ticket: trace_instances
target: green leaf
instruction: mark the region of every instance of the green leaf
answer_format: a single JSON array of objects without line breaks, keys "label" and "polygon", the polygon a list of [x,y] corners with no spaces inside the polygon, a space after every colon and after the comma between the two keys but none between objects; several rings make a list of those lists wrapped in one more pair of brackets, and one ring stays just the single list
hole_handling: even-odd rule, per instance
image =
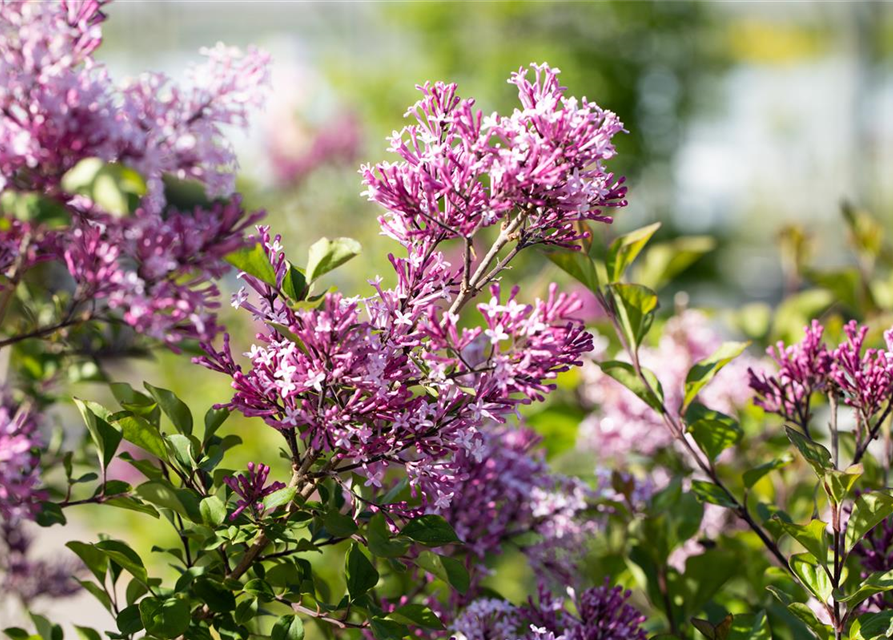
[{"label": "green leaf", "polygon": [[102,636],[98,632],[93,629],[86,627],[79,626],[75,626],[75,629],[80,640],[102,640]]},{"label": "green leaf", "polygon": [[824,478],[823,487],[831,500],[836,504],[841,504],[848,496],[856,482],[864,472],[864,467],[860,464],[855,464],[842,471],[832,470],[826,472]]},{"label": "green leaf", "polygon": [[195,451],[195,444],[191,438],[182,434],[173,434],[165,437],[170,453],[183,471],[190,473],[196,468]]},{"label": "green leaf", "polygon": [[376,617],[370,621],[370,625],[373,635],[376,640],[401,640],[409,634],[409,629],[404,625],[395,621]]},{"label": "green leaf", "polygon": [[425,550],[420,552],[415,561],[417,565],[450,585],[463,595],[468,591],[470,584],[470,577],[466,568],[459,560],[451,557],[438,555],[430,551]]},{"label": "green leaf", "polygon": [[77,541],[71,541],[65,544],[71,551],[75,553],[98,580],[102,584],[105,580],[106,573],[108,569],[108,556],[92,545]]},{"label": "green leaf", "polygon": [[876,594],[893,590],[893,570],[882,573],[878,572],[872,573],[867,579],[863,581],[858,590],[848,596],[837,594],[837,601],[848,604],[848,609],[853,610],[864,601]]},{"label": "green leaf", "polygon": [[282,285],[282,292],[291,300],[297,302],[302,301],[307,293],[307,281],[302,271],[290,264],[289,263]]},{"label": "green leaf", "polygon": [[139,605],[140,617],[147,632],[159,638],[166,639],[172,639],[184,633],[189,626],[190,618],[190,611],[188,605],[182,600],[174,598],[165,599],[154,597],[142,599]]},{"label": "green leaf", "polygon": [[364,594],[376,586],[379,580],[379,573],[371,562],[355,543],[351,545],[346,557],[346,579],[348,591],[353,601]]},{"label": "green leaf", "polygon": [[210,526],[218,526],[222,524],[226,517],[226,506],[218,496],[214,495],[202,499],[200,503],[199,508],[203,521]]},{"label": "green leaf", "polygon": [[786,453],[780,457],[746,471],[743,475],[744,484],[747,489],[751,488],[762,478],[769,473],[777,469],[782,468],[793,461],[793,455]]},{"label": "green leaf", "polygon": [[637,375],[633,366],[625,362],[613,360],[609,361],[596,363],[604,373],[619,382],[641,399],[650,407],[659,413],[663,413],[663,391],[660,382],[652,372],[644,368],[641,369],[643,375],[650,385],[650,390]]},{"label": "green leaf", "polygon": [[251,276],[272,287],[277,288],[276,274],[262,245],[258,242],[251,246],[237,250],[227,255],[224,260],[239,270]]},{"label": "green leaf", "polygon": [[849,640],[872,640],[883,639],[893,637],[893,610],[887,610],[877,613],[870,613],[859,616],[853,623],[850,629]]},{"label": "green leaf", "polygon": [[188,436],[192,434],[193,426],[193,418],[188,406],[171,391],[161,388],[155,387],[147,382],[143,384],[161,408],[164,413],[179,432]]},{"label": "green leaf", "polygon": [[370,520],[367,526],[367,531],[366,536],[370,553],[378,557],[393,558],[404,556],[409,546],[409,540],[397,540],[391,539],[390,533],[383,515],[379,512],[374,515]]},{"label": "green leaf", "polygon": [[606,263],[608,275],[611,283],[620,282],[625,272],[661,225],[658,222],[636,230],[616,238],[609,247]]},{"label": "green leaf", "polygon": [[555,250],[550,250],[546,252],[547,258],[553,263],[580,282],[593,292],[598,291],[599,283],[599,279],[596,265],[592,258],[583,251]]},{"label": "green leaf", "polygon": [[441,630],[445,628],[442,622],[430,608],[424,605],[418,604],[408,604],[399,607],[385,617],[388,619],[393,620],[403,624],[412,625],[428,629]]},{"label": "green leaf", "polygon": [[142,560],[139,555],[123,542],[114,540],[103,540],[93,545],[104,554],[112,561],[130,573],[138,580],[143,583],[148,585],[148,575]]},{"label": "green leaf", "polygon": [[266,511],[272,511],[291,502],[295,496],[296,492],[296,487],[285,487],[266,496],[263,501],[263,505]]},{"label": "green leaf", "polygon": [[750,342],[728,342],[723,344],[709,357],[695,364],[687,374],[685,384],[685,393],[683,405],[683,412],[698,394],[715,376],[724,366],[743,353]]},{"label": "green leaf", "polygon": [[323,522],[326,531],[335,537],[346,537],[351,535],[358,530],[356,523],[350,515],[343,514],[333,508],[324,515]]},{"label": "green leaf", "polygon": [[819,478],[823,477],[825,472],[832,469],[831,454],[826,448],[808,438],[802,433],[789,426],[785,426],[785,430],[789,439],[797,448],[806,460],[812,467]]},{"label": "green leaf", "polygon": [[830,636],[832,631],[831,627],[823,624],[812,610],[806,604],[797,602],[788,604],[787,608],[790,613],[802,622],[815,633],[816,637],[822,640],[827,640]]},{"label": "green leaf", "polygon": [[343,237],[332,240],[322,238],[310,247],[306,272],[306,281],[311,283],[316,281],[321,276],[329,272],[348,261],[360,253],[362,248],[359,242],[350,238]]},{"label": "green leaf", "polygon": [[439,546],[447,544],[461,542],[452,527],[443,517],[432,514],[413,519],[404,526],[400,534],[428,546]]},{"label": "green leaf", "polygon": [[148,502],[157,506],[169,509],[178,513],[182,516],[191,517],[178,492],[169,482],[153,480],[142,484],[136,488],[136,493],[143,499]]},{"label": "green leaf", "polygon": [[85,158],[63,175],[61,182],[62,189],[68,193],[85,195],[107,212],[116,215],[127,215],[137,208],[140,198],[146,193],[146,184],[142,177],[135,171],[117,163],[108,163],[98,158]]},{"label": "green leaf", "polygon": [[211,408],[206,413],[204,419],[204,427],[203,442],[206,443],[211,439],[222,424],[226,421],[230,414],[229,410],[225,408],[217,409]]},{"label": "green leaf", "polygon": [[827,529],[828,524],[816,518],[806,525],[793,524],[776,517],[775,519],[784,532],[796,540],[811,554],[823,564],[827,562],[828,551],[831,545]]},{"label": "green leaf", "polygon": [[868,532],[893,513],[893,497],[885,493],[875,491],[860,495],[856,500],[846,527],[844,551],[847,555],[852,549]]},{"label": "green leaf", "polygon": [[732,509],[738,508],[736,504],[721,487],[708,481],[698,480],[692,480],[692,491],[701,502],[708,503]]},{"label": "green leaf", "polygon": [[686,270],[704,255],[715,248],[717,242],[710,236],[684,236],[673,240],[652,245],[644,255],[633,276],[634,280],[657,291],[661,289],[678,275]]},{"label": "green leaf", "polygon": [[287,615],[279,618],[272,628],[271,636],[271,640],[303,640],[305,634],[302,620],[298,617],[294,615]]},{"label": "green leaf", "polygon": [[105,420],[109,413],[99,405],[75,398],[73,399],[81,414],[99,454],[100,463],[104,472],[108,465],[113,459],[122,438],[122,434]]},{"label": "green leaf", "polygon": [[650,329],[658,306],[658,297],[651,289],[637,284],[618,284],[607,285],[605,289],[608,293],[619,323],[623,332],[626,344],[632,351],[637,351],[642,341]]},{"label": "green leaf", "polygon": [[162,435],[157,428],[146,420],[136,415],[127,415],[116,420],[115,424],[121,428],[124,439],[163,460],[167,460],[167,452]]},{"label": "green leaf", "polygon": [[159,518],[160,514],[154,507],[130,496],[121,496],[109,499],[106,499],[104,503],[106,505],[149,515],[155,518]]},{"label": "green leaf", "polygon": [[44,501],[40,503],[40,509],[34,521],[41,527],[49,527],[58,524],[63,525],[67,524],[67,520],[60,505],[50,502]]},{"label": "green leaf", "polygon": [[232,612],[236,607],[234,594],[228,589],[221,584],[207,577],[201,576],[196,579],[193,585],[193,589],[195,593],[208,607],[213,612],[226,614]]},{"label": "green leaf", "polygon": [[711,460],[715,460],[724,450],[737,444],[743,436],[743,432],[738,424],[734,422],[730,424],[724,421],[708,419],[703,419],[695,422],[688,427],[688,431],[701,449]]},{"label": "green leaf", "polygon": [[724,640],[772,640],[772,636],[766,615],[764,610],[753,614],[737,614],[733,616],[731,625]]},{"label": "green leaf", "polygon": [[797,554],[791,557],[789,561],[789,565],[793,572],[805,587],[822,602],[826,602],[831,596],[833,591],[833,587],[829,578],[825,571],[820,565],[818,560],[811,554]]},{"label": "green leaf", "polygon": [[120,612],[117,617],[116,622],[118,628],[121,633],[131,635],[136,633],[144,629],[144,625],[142,620],[139,606],[135,604],[127,607]]}]

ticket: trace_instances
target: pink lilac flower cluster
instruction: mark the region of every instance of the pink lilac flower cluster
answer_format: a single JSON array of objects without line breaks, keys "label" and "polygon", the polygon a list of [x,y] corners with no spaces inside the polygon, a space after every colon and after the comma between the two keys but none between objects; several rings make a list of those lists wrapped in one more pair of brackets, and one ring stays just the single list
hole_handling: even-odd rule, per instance
[{"label": "pink lilac flower cluster", "polygon": [[808,425],[810,416],[810,404],[813,393],[824,390],[828,380],[833,362],[832,355],[822,340],[824,329],[816,319],[805,329],[805,337],[798,343],[787,347],[781,342],[767,349],[767,353],[774,361],[778,367],[778,373],[772,376],[749,370],[750,384],[757,396],[754,403],[771,413],[776,413],[802,426]]},{"label": "pink lilac flower cluster", "polygon": [[159,212],[164,202],[162,175],[200,180],[214,198],[231,193],[237,164],[233,150],[221,131],[224,125],[244,126],[249,111],[258,106],[268,79],[267,55],[252,48],[245,53],[220,45],[202,51],[208,62],[189,71],[191,85],[178,86],[161,74],[147,74],[123,88],[112,81],[106,68],[91,56],[101,42],[100,24],[104,19],[101,1],[26,2],[5,0],[0,6],[0,163],[0,189],[9,184],[20,190],[54,191],[64,174],[81,160],[92,157],[119,162],[141,173],[149,185],[145,205],[152,212]]},{"label": "pink lilac flower cluster", "polygon": [[44,443],[40,435],[36,415],[28,408],[14,402],[9,392],[4,390],[0,399],[0,520],[14,524],[24,519],[31,519],[39,509],[39,502],[45,497],[40,489],[39,453]]},{"label": "pink lilac flower cluster", "polygon": [[581,355],[591,348],[591,338],[570,315],[577,307],[577,300],[550,289],[550,296],[533,304],[518,303],[515,289],[505,301],[494,284],[489,302],[478,305],[486,326],[459,329],[459,317],[438,306],[450,300],[457,286],[454,273],[438,251],[403,259],[390,256],[398,277],[395,289],[383,289],[379,281],[372,282],[375,294],[366,299],[348,299],[336,293],[326,295],[317,309],[294,309],[280,289],[290,267],[281,250],[281,237],[271,237],[267,228],[260,227],[260,241],[276,273],[278,288],[243,273],[241,277],[257,296],[255,304],[244,289],[234,296],[234,305],[246,309],[267,326],[249,352],[250,368],[246,371],[233,359],[227,335],[222,352],[205,343],[206,356],[197,361],[232,378],[235,395],[227,406],[249,416],[258,416],[279,430],[296,430],[312,452],[333,454],[334,471],[353,471],[365,477],[367,485],[381,486],[388,469],[395,466],[406,469],[413,487],[434,498],[433,508],[443,509],[449,505],[458,469],[452,454],[462,451],[481,461],[484,447],[479,430],[486,420],[501,422],[521,404],[541,397],[552,388],[555,375],[580,363]]},{"label": "pink lilac flower cluster", "polygon": [[[90,317],[104,320],[107,309],[139,332],[173,344],[185,338],[210,339],[217,330],[214,318],[218,290],[208,281],[220,277],[227,268],[221,257],[241,245],[244,230],[256,222],[260,214],[246,215],[237,197],[188,212],[165,207],[164,176],[200,181],[211,197],[230,196],[234,184],[235,156],[223,133],[223,126],[245,126],[249,112],[260,105],[267,80],[267,55],[251,49],[245,54],[221,45],[203,51],[208,62],[189,71],[189,84],[178,85],[160,74],[148,74],[123,87],[112,82],[106,69],[91,56],[101,42],[102,4],[98,0],[62,1],[60,3],[0,1],[0,190],[39,194],[67,211],[72,223],[63,229],[9,219],[0,238],[0,274],[14,281],[37,262],[56,261],[66,266],[76,285],[71,307],[61,325],[73,324],[83,318],[86,306]],[[63,192],[63,175],[88,157],[121,164],[140,173],[146,182],[146,192],[133,216],[114,216],[84,196]]]},{"label": "pink lilac flower cluster", "polygon": [[602,208],[623,206],[626,189],[603,166],[616,152],[610,139],[624,128],[615,115],[586,100],[566,96],[558,81],[559,70],[545,65],[532,65],[534,76],[532,82],[523,67],[508,80],[517,86],[521,107],[508,116],[493,113],[489,117],[474,109],[474,100],[459,98],[455,84],[435,83],[418,87],[423,96],[406,114],[418,121],[391,136],[391,150],[402,160],[361,168],[368,198],[384,207],[388,212],[381,220],[383,231],[405,245],[418,238],[470,238],[477,230],[500,223],[508,224],[511,212],[518,212],[525,223],[518,231],[524,244],[546,243],[570,247],[583,236],[576,222],[583,220],[611,221]]},{"label": "pink lilac flower cluster", "polygon": [[750,384],[757,395],[756,403],[770,413],[775,413],[796,423],[808,431],[811,396],[817,392],[834,392],[856,411],[861,423],[865,424],[882,410],[889,411],[893,387],[893,329],[885,333],[886,349],[863,348],[868,329],[852,320],[844,326],[846,339],[832,351],[822,342],[823,328],[816,319],[804,329],[805,335],[801,342],[788,347],[781,343],[767,351],[779,367],[777,373],[771,374],[750,370]]},{"label": "pink lilac flower cluster", "polygon": [[515,607],[503,601],[492,599],[481,600],[469,606],[457,620],[453,627],[454,631],[453,640],[487,640],[491,638],[499,638],[505,640],[644,640],[648,637],[642,626],[647,618],[627,602],[631,594],[619,587],[611,587],[607,581],[604,586],[587,589],[576,597],[570,592],[577,614],[568,611],[565,600],[554,596],[541,586],[538,603],[531,598],[529,604],[522,607]]},{"label": "pink lilac flower cluster", "polygon": [[458,454],[449,508],[431,510],[441,515],[452,525],[474,558],[471,589],[462,601],[466,602],[475,597],[480,582],[487,574],[483,561],[502,552],[506,542],[521,534],[537,534],[537,541],[522,547],[538,576],[548,575],[566,583],[576,566],[570,559],[581,557],[578,552],[598,524],[595,520],[583,516],[592,507],[594,495],[579,481],[552,473],[545,461],[542,449],[537,449],[540,437],[527,428],[513,428],[503,425],[488,425],[480,430],[482,446],[480,459],[464,451]]},{"label": "pink lilac flower cluster", "polygon": [[[602,372],[592,361],[584,369],[583,399],[595,409],[580,425],[579,446],[597,456],[600,462],[628,460],[630,455],[651,456],[657,451],[671,445],[673,437],[657,413],[626,388]],[[672,412],[682,406],[684,382],[689,369],[697,362],[711,355],[722,343],[722,337],[703,313],[693,310],[687,310],[667,320],[657,347],[641,347],[639,355],[642,366],[653,372],[661,383],[667,408]],[[699,393],[699,401],[714,410],[729,413],[749,400],[751,393],[739,383],[751,360],[745,355],[731,362]],[[605,358],[603,346],[601,353],[595,353],[595,359]]]},{"label": "pink lilac flower cluster", "polygon": [[279,482],[268,483],[270,467],[263,464],[250,462],[247,465],[247,473],[225,477],[224,482],[238,497],[236,508],[230,516],[230,520],[235,520],[246,510],[250,510],[256,518],[261,516],[265,510],[263,503],[265,497],[285,487],[285,483]]}]

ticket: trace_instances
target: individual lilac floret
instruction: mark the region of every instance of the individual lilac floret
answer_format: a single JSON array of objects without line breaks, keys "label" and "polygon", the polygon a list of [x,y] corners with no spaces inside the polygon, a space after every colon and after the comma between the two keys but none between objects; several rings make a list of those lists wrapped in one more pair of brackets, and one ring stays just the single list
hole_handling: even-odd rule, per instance
[{"label": "individual lilac floret", "polygon": [[522,241],[527,244],[544,243],[570,247],[583,236],[575,223],[584,220],[611,222],[611,218],[602,214],[602,208],[624,206],[625,187],[602,164],[616,153],[610,139],[624,128],[615,115],[584,99],[568,98],[557,80],[558,70],[545,65],[531,65],[536,75],[532,83],[522,68],[508,81],[517,86],[522,107],[506,117],[495,113],[487,117],[473,108],[475,100],[458,97],[455,84],[429,83],[418,87],[423,96],[406,114],[418,121],[391,136],[391,149],[402,161],[361,167],[367,197],[389,210],[381,220],[384,233],[406,245],[424,237],[438,240],[453,237],[470,238],[476,230],[502,222],[513,212],[526,218]]},{"label": "individual lilac floret", "polygon": [[797,344],[787,346],[780,342],[774,347],[769,347],[766,351],[778,366],[778,372],[774,375],[749,369],[750,385],[756,394],[755,404],[763,408],[768,412],[777,414],[807,430],[810,417],[810,405],[812,394],[826,389],[832,369],[833,356],[822,341],[823,327],[816,319],[804,329],[804,338]]},{"label": "individual lilac floret", "polygon": [[255,517],[261,517],[264,512],[263,500],[266,496],[284,488],[285,484],[279,481],[266,485],[271,468],[267,465],[250,462],[247,465],[247,474],[225,477],[224,481],[231,490],[241,498],[237,501],[235,510],[230,516],[230,520],[236,520],[246,509],[250,509]]},{"label": "individual lilac floret", "polygon": [[847,338],[834,352],[834,360],[831,370],[831,377],[848,405],[853,407],[859,414],[862,421],[867,421],[882,409],[883,405],[890,402],[890,397],[893,390],[893,355],[881,349],[863,349],[865,338],[869,329],[864,326],[860,327],[855,321],[850,321],[844,328]]}]

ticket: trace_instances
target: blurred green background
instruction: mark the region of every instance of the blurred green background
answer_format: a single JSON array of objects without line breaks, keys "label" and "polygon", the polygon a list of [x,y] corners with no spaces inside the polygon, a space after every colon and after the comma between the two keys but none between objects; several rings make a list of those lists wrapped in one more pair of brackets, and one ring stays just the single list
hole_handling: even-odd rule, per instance
[{"label": "blurred green background", "polygon": [[[360,195],[359,163],[389,160],[385,136],[404,125],[403,113],[416,99],[415,84],[437,80],[457,82],[462,97],[474,96],[483,112],[513,110],[517,100],[506,80],[511,72],[536,60],[559,68],[570,95],[585,96],[620,115],[627,128],[611,168],[628,179],[630,206],[617,214],[616,232],[660,220],[659,240],[694,234],[715,236],[717,247],[688,270],[667,297],[684,290],[693,304],[722,309],[780,300],[787,284],[778,236],[789,224],[801,225],[812,237],[814,263],[831,268],[847,262],[839,204],[845,199],[872,212],[888,225],[893,215],[893,151],[893,8],[885,2],[455,2],[119,2],[109,5],[105,42],[98,55],[118,78],[156,69],[180,78],[201,47],[220,41],[237,46],[258,45],[273,54],[273,89],[265,112],[256,116],[248,133],[233,132],[243,167],[239,185],[249,207],[268,209],[267,219],[297,263],[319,236],[351,235],[362,242],[365,253],[330,278],[349,296],[364,293],[366,278],[389,272],[385,256],[397,246],[378,234],[377,210]],[[111,369],[112,377],[139,385],[143,379],[174,390],[198,411],[230,397],[226,379],[164,352],[156,360],[132,362]],[[224,428],[247,441],[229,467],[280,445],[280,438],[261,423],[232,417]],[[535,254],[519,264],[513,277],[528,277],[526,296],[533,297],[557,273]],[[81,525],[107,532],[146,524],[137,517],[96,523],[84,509]],[[247,348],[252,329],[226,305],[221,319]],[[80,622],[94,622],[87,598],[53,606]],[[300,175],[284,176],[282,156],[305,163]],[[85,386],[77,395],[104,401],[100,386]],[[316,158],[327,141],[336,150],[321,164]],[[238,286],[232,276],[225,284],[227,295]],[[162,543],[146,534],[145,548]]]}]

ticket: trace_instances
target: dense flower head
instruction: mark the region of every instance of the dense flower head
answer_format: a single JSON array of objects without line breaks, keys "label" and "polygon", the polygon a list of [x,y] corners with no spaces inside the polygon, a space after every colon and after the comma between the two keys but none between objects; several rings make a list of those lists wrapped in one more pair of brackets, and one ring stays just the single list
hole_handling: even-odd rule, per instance
[{"label": "dense flower head", "polygon": [[[480,461],[483,441],[478,432],[485,421],[501,422],[521,404],[540,398],[553,388],[555,375],[579,363],[582,355],[591,348],[591,338],[571,316],[580,302],[551,288],[549,298],[525,305],[517,301],[517,289],[503,300],[498,284],[492,287],[490,301],[479,306],[484,326],[458,328],[459,318],[440,306],[453,298],[458,277],[437,250],[404,259],[390,257],[398,278],[394,289],[384,289],[378,280],[372,281],[374,294],[365,299],[348,299],[336,293],[327,294],[316,308],[294,310],[276,287],[245,274],[240,275],[255,296],[244,290],[234,296],[234,304],[251,312],[265,327],[247,354],[251,366],[246,372],[233,358],[227,337],[221,352],[206,344],[207,357],[200,360],[205,366],[232,376],[235,394],[228,406],[250,416],[258,416],[277,429],[296,429],[312,451],[331,452],[349,469],[362,474],[370,485],[380,486],[387,470],[395,465],[406,469],[414,488],[423,487],[440,509],[448,506],[456,473],[455,462],[446,460],[461,450]],[[260,227],[260,239],[281,286],[287,267],[278,237],[271,237],[267,228]]]},{"label": "dense flower head", "polygon": [[801,425],[808,424],[811,395],[826,388],[831,371],[833,356],[822,341],[823,327],[816,319],[804,329],[804,337],[799,343],[788,346],[781,342],[767,349],[767,353],[774,361],[779,369],[775,376],[749,369],[750,383],[756,394],[755,404],[762,407],[769,412],[778,414]]},{"label": "dense flower head", "polygon": [[830,375],[846,403],[858,411],[863,418],[867,419],[879,412],[885,402],[889,402],[893,388],[893,354],[882,349],[863,349],[868,327],[859,327],[855,321],[850,321],[844,328],[846,339],[833,353],[833,363]]},{"label": "dense flower head", "polygon": [[0,45],[0,188],[8,183],[21,190],[56,189],[63,175],[82,159],[94,157],[125,164],[144,175],[148,189],[143,205],[157,213],[164,203],[163,174],[201,181],[213,197],[230,194],[234,185],[235,154],[222,132],[223,125],[245,126],[249,110],[260,105],[268,79],[268,55],[252,48],[244,52],[221,45],[201,51],[207,60],[188,72],[189,85],[177,85],[161,74],[146,74],[127,86],[118,85],[91,55],[101,41],[100,24],[103,18],[99,2],[3,2],[0,8],[3,35]]},{"label": "dense flower head", "polygon": [[845,339],[837,348],[828,349],[822,341],[823,327],[816,319],[805,330],[805,336],[801,342],[790,346],[780,343],[768,352],[778,365],[778,372],[773,375],[750,370],[750,384],[757,394],[756,404],[808,429],[811,396],[816,392],[832,392],[859,413],[861,422],[869,420],[889,402],[893,389],[893,351],[891,351],[893,334],[889,331],[885,334],[887,349],[863,348],[869,328],[850,320],[844,327]]},{"label": "dense flower head", "polygon": [[454,640],[486,640],[498,638],[502,640],[644,640],[648,637],[642,625],[647,618],[627,602],[632,594],[619,587],[611,587],[608,580],[605,585],[584,590],[577,596],[569,589],[576,613],[569,612],[565,598],[557,597],[540,585],[538,600],[531,599],[527,605],[520,607],[495,599],[481,599],[469,605],[453,624]]},{"label": "dense flower head", "polygon": [[459,98],[456,84],[428,83],[418,87],[423,97],[405,114],[417,121],[392,135],[390,150],[400,156],[400,161],[361,168],[369,199],[382,205],[388,212],[381,220],[384,233],[407,245],[420,237],[436,238],[471,237],[477,230],[505,221],[512,211],[525,217],[524,242],[572,246],[582,236],[575,224],[581,220],[611,221],[602,208],[624,206],[625,189],[602,164],[616,153],[610,139],[624,128],[615,115],[590,102],[566,96],[556,77],[560,70],[534,64],[535,79],[531,82],[522,68],[508,80],[517,86],[522,107],[508,116],[484,115],[474,108],[474,100]]},{"label": "dense flower head", "polygon": [[281,489],[285,488],[285,484],[277,481],[267,484],[270,471],[270,467],[263,464],[248,462],[247,467],[247,473],[225,477],[224,481],[227,485],[238,497],[235,510],[230,516],[231,521],[237,519],[246,509],[251,511],[255,517],[262,515],[265,510],[263,503],[263,498]]},{"label": "dense flower head", "polygon": [[[583,398],[595,408],[580,426],[580,446],[595,453],[601,460],[624,461],[630,453],[647,456],[671,444],[673,438],[658,414],[628,389],[602,372],[594,363],[587,363],[584,372]],[[697,362],[711,355],[722,343],[722,337],[703,312],[686,310],[667,321],[657,347],[644,346],[638,351],[641,365],[655,373],[663,388],[665,403],[669,410],[677,410],[682,405],[684,382],[689,369]],[[730,413],[750,399],[749,389],[739,383],[751,360],[743,355],[724,367],[699,395],[699,401],[714,410]]]},{"label": "dense flower head", "polygon": [[38,430],[39,426],[34,412],[26,406],[17,404],[13,399],[9,391],[4,389],[0,398],[0,519],[10,523],[16,523],[23,519],[31,519],[39,510],[39,501],[45,497],[39,488],[40,484],[39,470],[40,452],[43,442]]}]

